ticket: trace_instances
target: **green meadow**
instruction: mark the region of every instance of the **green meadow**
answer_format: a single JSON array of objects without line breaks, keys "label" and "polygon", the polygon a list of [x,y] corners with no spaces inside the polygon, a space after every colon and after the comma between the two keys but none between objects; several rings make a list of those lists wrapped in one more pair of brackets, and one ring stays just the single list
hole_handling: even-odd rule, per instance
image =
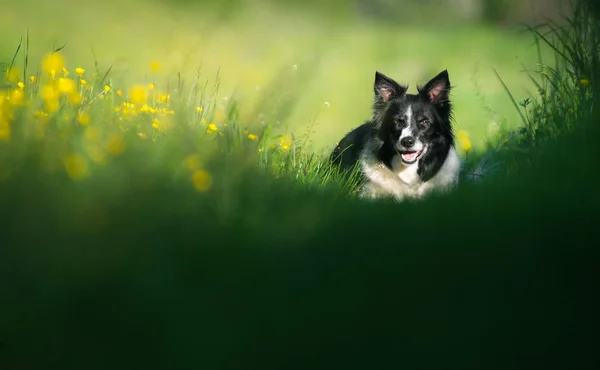
[{"label": "green meadow", "polygon": [[[111,1],[87,3],[65,0],[43,3],[24,0],[1,5],[0,23],[0,369],[222,369],[393,368],[427,369],[596,368],[593,319],[598,309],[594,294],[599,256],[595,226],[599,208],[597,162],[599,157],[597,95],[600,84],[600,14],[591,2],[576,2],[564,19],[539,27],[460,18],[448,5],[411,2],[374,17],[358,16],[354,3],[337,1],[296,3],[246,1],[208,2]],[[453,193],[398,203],[387,200],[368,201],[355,197],[355,184],[330,167],[324,157],[346,132],[369,118],[376,69],[414,88],[444,69],[449,71],[460,155],[465,163],[460,185]]]}]

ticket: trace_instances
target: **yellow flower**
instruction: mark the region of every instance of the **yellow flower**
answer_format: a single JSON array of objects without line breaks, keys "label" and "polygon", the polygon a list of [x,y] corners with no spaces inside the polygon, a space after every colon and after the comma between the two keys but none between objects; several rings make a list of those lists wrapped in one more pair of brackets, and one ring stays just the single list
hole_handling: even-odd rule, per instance
[{"label": "yellow flower", "polygon": [[64,59],[63,55],[59,52],[54,52],[46,55],[42,62],[42,69],[47,73],[54,77],[57,71],[64,69]]},{"label": "yellow flower", "polygon": [[202,113],[203,112],[203,108],[201,106],[197,106],[196,109],[196,110],[198,113]]},{"label": "yellow flower", "polygon": [[90,119],[89,115],[85,112],[80,112],[78,115],[77,122],[82,125],[86,125],[89,123]]},{"label": "yellow flower", "polygon": [[109,85],[105,85],[104,87],[104,91],[108,93],[111,89],[111,87]]},{"label": "yellow flower", "polygon": [[123,138],[121,134],[119,133],[111,133],[109,136],[107,144],[107,151],[112,154],[115,155],[119,155],[123,153],[125,149],[125,143]]},{"label": "yellow flower", "polygon": [[167,92],[166,94],[161,94],[159,98],[160,102],[166,102],[170,100],[170,96]]},{"label": "yellow flower", "polygon": [[71,93],[68,95],[68,99],[69,103],[73,105],[77,105],[81,104],[82,100],[82,98],[79,93],[75,91],[76,92]]},{"label": "yellow flower", "polygon": [[248,138],[251,140],[257,140],[258,138],[258,136],[254,134],[248,134]]},{"label": "yellow flower", "polygon": [[117,90],[116,93],[119,97],[120,96],[122,95],[122,90]]},{"label": "yellow flower", "polygon": [[293,139],[291,135],[286,135],[281,138],[280,137],[279,143],[282,149],[285,151],[289,150],[293,142]]},{"label": "yellow flower", "polygon": [[20,71],[15,67],[10,67],[6,72],[6,78],[8,82],[12,83],[16,83],[18,80],[20,73]]},{"label": "yellow flower", "polygon": [[132,86],[129,93],[129,97],[132,102],[136,104],[142,104],[146,101],[147,97],[147,93],[145,88],[141,85],[136,85]]},{"label": "yellow flower", "polygon": [[121,108],[119,107],[114,107],[113,109],[115,113],[116,113],[120,112]]},{"label": "yellow flower", "polygon": [[204,124],[208,123],[207,122],[203,116],[201,119],[201,123]]},{"label": "yellow flower", "polygon": [[40,93],[41,98],[46,102],[56,101],[56,104],[58,104],[58,94],[53,85],[44,85],[41,90]]},{"label": "yellow flower", "polygon": [[150,71],[153,72],[158,72],[161,68],[161,67],[160,63],[156,61],[152,61],[150,65]]},{"label": "yellow flower", "polygon": [[199,169],[202,165],[202,161],[199,155],[197,154],[192,154],[188,156],[187,156],[185,160],[186,166],[189,170],[194,170]]},{"label": "yellow flower", "polygon": [[207,132],[210,133],[214,132],[218,130],[217,126],[213,123],[211,123],[208,125]]},{"label": "yellow flower", "polygon": [[457,134],[462,150],[466,152],[470,151],[472,147],[468,132],[464,130],[460,130]]},{"label": "yellow flower", "polygon": [[139,132],[137,135],[143,140],[146,140],[148,138],[147,134],[143,132]]},{"label": "yellow flower", "polygon": [[160,122],[157,118],[153,119],[152,123],[152,127],[156,129],[158,129],[160,126]]},{"label": "yellow flower", "polygon": [[75,70],[75,71],[78,76],[82,76],[85,72],[85,69],[80,67],[77,67]]},{"label": "yellow flower", "polygon": [[68,78],[59,78],[57,88],[60,93],[64,94],[68,94],[74,92],[76,88],[76,84],[75,83],[72,79]]},{"label": "yellow flower", "polygon": [[81,156],[77,154],[73,154],[66,157],[63,161],[63,163],[69,177],[73,180],[81,180],[88,176],[89,168],[87,161]]},{"label": "yellow flower", "polygon": [[[21,105],[24,99],[24,92],[20,89],[17,89],[13,90],[10,96],[10,101],[13,106],[17,106]],[[1,110],[0,113],[1,115]]]},{"label": "yellow flower", "polygon": [[148,84],[148,89],[150,90],[154,89],[155,85],[153,83],[149,83],[151,84]]},{"label": "yellow flower", "polygon": [[212,185],[212,177],[208,171],[202,170],[197,170],[192,174],[192,179],[193,185],[196,190],[200,192],[205,192],[209,190]]},{"label": "yellow flower", "polygon": [[579,81],[582,86],[586,86],[589,85],[590,81],[587,79],[582,79]]},{"label": "yellow flower", "polygon": [[49,99],[45,101],[44,106],[45,108],[48,113],[52,113],[58,111],[59,107],[59,103],[58,99]]},{"label": "yellow flower", "polygon": [[29,79],[31,83],[35,83],[37,79],[35,75],[31,75],[29,78]]},{"label": "yellow flower", "polygon": [[80,82],[81,85],[84,86],[88,84],[87,80],[83,79],[81,79]]},{"label": "yellow flower", "polygon": [[18,84],[17,84],[20,89],[24,89],[25,85],[23,82],[18,82]]}]

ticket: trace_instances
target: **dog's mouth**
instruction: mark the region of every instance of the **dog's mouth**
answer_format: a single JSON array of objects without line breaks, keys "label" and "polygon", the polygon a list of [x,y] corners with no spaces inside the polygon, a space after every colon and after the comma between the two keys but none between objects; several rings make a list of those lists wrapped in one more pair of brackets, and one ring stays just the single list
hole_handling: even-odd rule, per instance
[{"label": "dog's mouth", "polygon": [[424,152],[425,148],[422,149],[418,151],[398,151],[401,156],[403,162],[407,164],[412,164],[416,162]]}]

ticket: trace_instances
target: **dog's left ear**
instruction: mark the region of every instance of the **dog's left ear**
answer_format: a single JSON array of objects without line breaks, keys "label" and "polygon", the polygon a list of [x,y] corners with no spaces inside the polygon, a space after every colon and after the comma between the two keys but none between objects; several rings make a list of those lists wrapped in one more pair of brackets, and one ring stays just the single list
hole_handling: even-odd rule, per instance
[{"label": "dog's left ear", "polygon": [[405,94],[407,90],[407,86],[402,86],[392,79],[377,71],[376,70],[374,84],[375,100],[380,102],[386,103],[390,100],[395,97],[400,97]]},{"label": "dog's left ear", "polygon": [[447,70],[444,70],[428,82],[423,88],[419,89],[422,94],[434,104],[446,103],[449,99],[450,88],[451,88],[448,74]]}]

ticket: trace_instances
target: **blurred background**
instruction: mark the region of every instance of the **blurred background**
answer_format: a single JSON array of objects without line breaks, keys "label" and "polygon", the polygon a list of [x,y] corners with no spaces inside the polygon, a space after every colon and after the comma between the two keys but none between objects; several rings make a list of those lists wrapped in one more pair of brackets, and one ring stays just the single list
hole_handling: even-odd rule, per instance
[{"label": "blurred background", "polygon": [[[159,84],[173,84],[176,78],[192,83],[199,76],[199,82],[213,85],[218,76],[220,101],[224,102],[235,93],[241,103],[240,114],[250,124],[266,124],[262,117],[273,117],[282,130],[301,132],[311,127],[314,148],[330,148],[349,130],[369,118],[374,74],[376,70],[409,85],[410,92],[443,69],[448,69],[454,89],[456,128],[469,131],[474,148],[482,148],[486,139],[503,127],[509,129],[519,125],[519,117],[493,70],[497,70],[518,101],[537,93],[523,70],[536,70],[539,59],[551,65],[552,57],[548,50],[537,51],[532,33],[526,31],[524,24],[534,25],[549,19],[559,21],[559,0],[205,0],[201,1],[185,0],[56,0],[49,2],[22,0],[3,2],[0,18],[0,59],[9,62],[21,38],[30,33],[29,63],[36,68],[43,53],[63,45],[69,68],[82,67],[92,70],[95,62],[102,71],[112,66],[113,84],[127,84],[148,79],[149,65],[154,62],[161,66]],[[285,114],[274,115],[262,111],[287,103]]]}]

